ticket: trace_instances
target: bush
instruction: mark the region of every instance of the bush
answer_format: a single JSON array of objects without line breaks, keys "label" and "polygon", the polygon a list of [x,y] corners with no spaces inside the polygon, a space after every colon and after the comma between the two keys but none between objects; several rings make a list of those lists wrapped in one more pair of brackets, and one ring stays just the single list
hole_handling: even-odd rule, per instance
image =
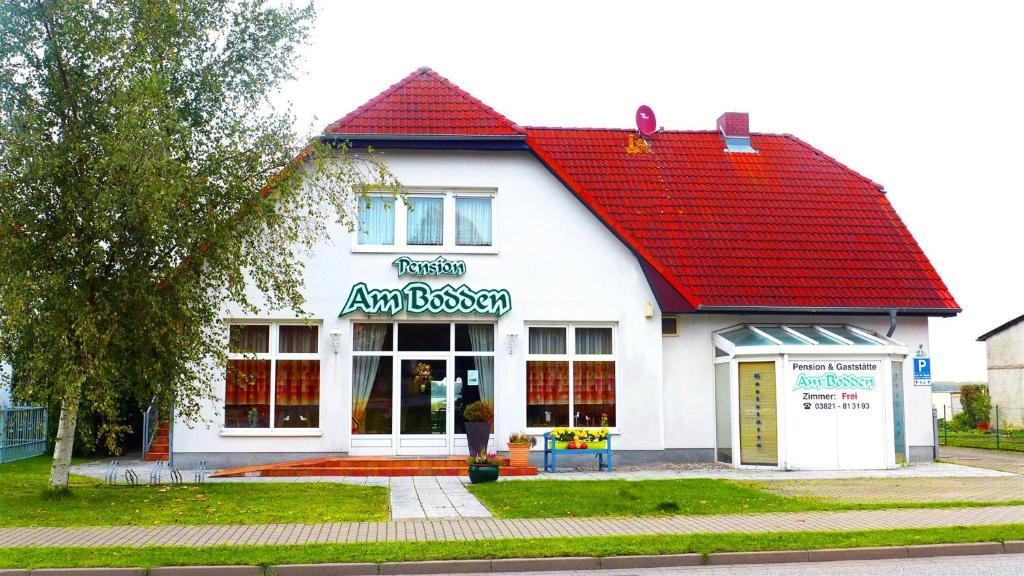
[{"label": "bush", "polygon": [[979,423],[989,423],[992,406],[990,397],[986,386],[978,384],[970,384],[968,385],[963,385],[960,390],[961,395],[960,400],[964,411],[953,418],[955,423],[962,415],[964,420],[963,423],[969,428],[976,428]]}]

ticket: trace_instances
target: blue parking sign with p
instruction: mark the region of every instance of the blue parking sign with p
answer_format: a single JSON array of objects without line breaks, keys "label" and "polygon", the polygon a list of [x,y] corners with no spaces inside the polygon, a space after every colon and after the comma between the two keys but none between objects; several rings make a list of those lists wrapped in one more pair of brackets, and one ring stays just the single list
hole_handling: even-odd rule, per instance
[{"label": "blue parking sign with p", "polygon": [[914,376],[915,384],[925,384],[930,383],[931,377],[930,362],[930,358],[923,357],[913,358],[914,366]]}]

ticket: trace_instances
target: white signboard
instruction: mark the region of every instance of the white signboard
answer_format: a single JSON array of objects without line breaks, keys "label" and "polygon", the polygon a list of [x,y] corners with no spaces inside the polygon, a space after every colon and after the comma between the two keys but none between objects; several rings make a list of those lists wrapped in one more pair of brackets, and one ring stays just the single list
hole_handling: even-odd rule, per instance
[{"label": "white signboard", "polygon": [[886,435],[888,431],[885,425],[885,391],[882,360],[805,359],[788,361],[786,380],[782,383],[786,424],[786,466],[791,469],[868,469],[885,468],[887,464]]}]

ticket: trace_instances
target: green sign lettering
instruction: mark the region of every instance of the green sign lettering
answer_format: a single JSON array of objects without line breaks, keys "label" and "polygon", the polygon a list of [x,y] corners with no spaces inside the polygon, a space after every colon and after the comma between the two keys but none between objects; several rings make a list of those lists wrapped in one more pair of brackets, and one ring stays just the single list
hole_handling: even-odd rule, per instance
[{"label": "green sign lettering", "polygon": [[397,269],[399,279],[404,276],[435,277],[447,276],[452,277],[462,277],[466,271],[466,263],[461,260],[452,261],[440,256],[433,260],[414,260],[408,256],[402,256],[391,262]]},{"label": "green sign lettering", "polygon": [[511,310],[511,296],[507,289],[488,289],[474,290],[465,285],[454,286],[449,284],[435,288],[423,282],[411,282],[400,289],[370,289],[362,282],[354,285],[339,317],[360,311],[369,314],[388,314],[392,316],[404,310],[411,314],[471,314],[501,316]]},{"label": "green sign lettering", "polygon": [[826,389],[855,389],[872,390],[876,385],[874,376],[860,376],[853,374],[837,374],[830,371],[820,375],[808,375],[802,372],[798,376],[794,390],[807,389],[815,390]]}]

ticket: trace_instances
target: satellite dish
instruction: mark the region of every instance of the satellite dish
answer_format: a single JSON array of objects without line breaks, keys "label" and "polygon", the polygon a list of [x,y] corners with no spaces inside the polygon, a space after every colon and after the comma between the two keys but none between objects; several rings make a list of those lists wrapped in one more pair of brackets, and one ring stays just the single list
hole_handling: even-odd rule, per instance
[{"label": "satellite dish", "polygon": [[646,105],[641,105],[636,112],[636,121],[637,127],[640,133],[645,136],[649,136],[656,132],[657,128],[656,118],[652,109]]}]

